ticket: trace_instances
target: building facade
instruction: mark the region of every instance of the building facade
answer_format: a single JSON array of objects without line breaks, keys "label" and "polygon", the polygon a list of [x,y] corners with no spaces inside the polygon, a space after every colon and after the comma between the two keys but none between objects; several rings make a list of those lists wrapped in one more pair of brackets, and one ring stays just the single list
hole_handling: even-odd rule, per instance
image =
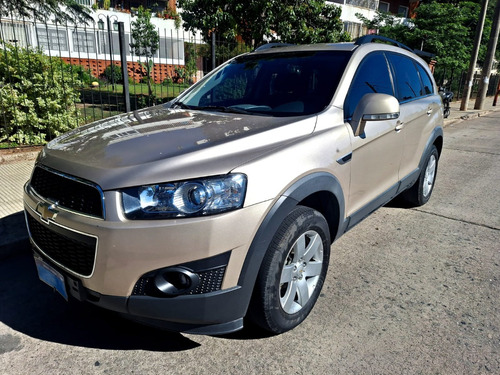
[{"label": "building facade", "polygon": [[[201,43],[201,35],[186,32],[179,26],[180,22],[175,0],[75,0],[79,3],[93,9],[91,13],[92,21],[86,25],[78,25],[58,24],[49,19],[43,22],[27,19],[0,19],[0,39],[23,47],[30,46],[41,49],[48,56],[58,56],[69,63],[80,65],[91,71],[94,76],[99,77],[110,63],[120,65],[120,57],[118,23],[123,22],[125,30],[125,53],[130,77],[138,81],[143,77],[144,71],[140,56],[135,56],[130,47],[131,39],[131,25],[134,21],[139,5],[151,9],[153,16],[150,21],[157,27],[160,37],[159,48],[153,57],[154,63],[153,77],[157,83],[172,77],[176,68],[185,65],[185,43]],[[335,0],[329,2],[341,7],[341,18],[344,24],[344,29],[354,39],[376,31],[367,29],[356,15],[358,13],[369,19],[373,18],[378,10],[401,16],[402,22],[407,18],[413,16],[413,11],[418,4],[418,0]]]},{"label": "building facade", "polygon": [[353,39],[374,32],[373,30],[368,30],[356,15],[357,13],[369,19],[373,19],[377,11],[389,13],[401,17],[403,23],[408,18],[414,17],[414,11],[418,5],[419,1],[417,0],[334,0],[328,2],[341,7],[342,11],[341,18],[344,24],[344,31],[348,32]]},{"label": "building facade", "polygon": [[[109,6],[101,8],[92,0],[77,0],[81,4],[95,8],[90,14],[92,20],[86,24],[77,25],[57,23],[50,19],[41,22],[31,19],[22,19],[8,18],[0,19],[0,39],[20,47],[32,47],[41,49],[46,55],[60,57],[65,61],[74,65],[80,65],[89,70],[96,77],[100,77],[109,64],[120,65],[120,56],[118,22],[124,22],[125,52],[130,77],[138,81],[143,75],[144,68],[140,62],[145,63],[145,58],[135,55],[130,46],[132,22],[136,19],[136,7],[142,5],[147,6],[148,1],[128,1],[123,3],[116,1],[111,1]],[[155,2],[155,10],[151,21],[156,27],[159,33],[160,39],[159,47],[153,57],[155,65],[153,74],[155,81],[160,82],[173,76],[175,68],[185,65],[185,42],[191,42],[199,41],[200,36],[185,32],[182,28],[177,27],[172,13],[176,14],[174,0]],[[169,8],[172,3],[174,8]]]}]

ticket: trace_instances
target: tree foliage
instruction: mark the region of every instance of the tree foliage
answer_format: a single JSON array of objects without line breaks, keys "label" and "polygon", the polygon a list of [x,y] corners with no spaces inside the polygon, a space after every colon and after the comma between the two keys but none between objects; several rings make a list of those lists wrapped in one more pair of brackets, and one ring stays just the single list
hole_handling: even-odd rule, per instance
[{"label": "tree foliage", "polygon": [[138,15],[136,21],[132,22],[131,32],[132,36],[132,42],[130,45],[136,56],[143,56],[146,58],[146,62],[141,64],[146,71],[146,76],[150,97],[152,96],[151,77],[151,72],[153,68],[153,63],[152,56],[158,51],[160,38],[155,26],[151,22],[151,11],[140,6],[138,9]]},{"label": "tree foliage", "polygon": [[[377,29],[379,34],[399,41],[415,49],[419,49],[435,54],[437,62],[436,68],[440,70],[455,71],[459,72],[467,69],[470,59],[475,33],[476,26],[479,18],[480,8],[479,1],[444,1],[432,0],[421,4],[416,10],[416,18],[405,24],[398,18],[389,14],[378,12],[373,20],[368,20],[360,15],[357,15],[368,28]],[[487,17],[487,21],[484,30],[482,47],[479,56],[479,62],[485,57],[486,41],[491,25],[491,17]]]},{"label": "tree foliage", "polygon": [[466,70],[468,66],[473,45],[475,32],[480,10],[480,5],[474,2],[464,1],[457,5],[450,3],[441,3],[433,2],[426,4],[422,4],[417,10],[417,18],[415,21],[415,30],[416,48],[421,48],[425,50],[436,54],[438,63],[451,69]]},{"label": "tree foliage", "polygon": [[330,4],[326,4],[324,0],[304,0],[300,1],[292,0],[258,0],[247,2],[243,2],[235,0],[224,1],[218,0],[178,0],[179,6],[183,9],[182,16],[185,29],[197,29],[202,31],[205,38],[209,39],[211,32],[216,32],[220,38],[233,39],[239,34],[247,45],[255,46],[261,44],[266,40],[273,41],[279,40],[283,42],[298,43],[335,42],[349,40],[349,36],[343,32],[343,25],[340,19],[341,8]]},{"label": "tree foliage", "polygon": [[400,18],[394,15],[388,13],[377,11],[373,19],[369,19],[358,13],[356,13],[357,18],[361,20],[366,27],[371,30],[377,30],[380,35],[396,40],[409,45],[412,43],[413,33],[413,25],[410,25],[402,23]]},{"label": "tree foliage", "polygon": [[19,48],[6,44],[0,54],[0,115],[5,126],[0,129],[0,141],[6,140],[20,144],[41,144],[65,132],[78,126],[83,121],[74,104],[79,101],[79,94],[73,87],[78,86],[77,72],[73,72],[72,67],[57,58],[51,58],[36,50]]},{"label": "tree foliage", "polygon": [[105,69],[102,75],[109,82],[116,83],[120,84],[123,83],[123,79],[122,70],[120,66],[113,64],[109,64]]},{"label": "tree foliage", "polygon": [[129,44],[133,49],[136,56],[144,56],[149,59],[155,54],[159,47],[159,42],[160,38],[155,26],[151,22],[151,11],[141,6],[138,9],[138,14],[136,20],[132,22],[131,32],[132,34],[132,43]]},{"label": "tree foliage", "polygon": [[75,0],[0,0],[0,16],[7,16],[16,15],[22,18],[29,18],[33,17],[42,21],[49,17],[53,17],[59,22],[75,22],[79,21],[87,23],[92,19],[90,15],[90,10],[86,7],[80,4]]}]

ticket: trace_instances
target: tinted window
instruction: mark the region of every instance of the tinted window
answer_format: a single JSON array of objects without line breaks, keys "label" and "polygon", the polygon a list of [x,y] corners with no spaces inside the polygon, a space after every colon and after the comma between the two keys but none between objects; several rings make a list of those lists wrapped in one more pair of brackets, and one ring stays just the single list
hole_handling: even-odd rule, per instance
[{"label": "tinted window", "polygon": [[422,91],[420,80],[413,60],[405,56],[397,54],[389,54],[388,57],[392,65],[395,72],[395,81],[397,88],[397,97],[400,102],[411,100],[421,95],[421,89]]},{"label": "tinted window", "polygon": [[276,116],[291,116],[311,114],[319,112],[329,105],[343,73],[351,53],[344,51],[307,51],[303,52],[282,52],[259,54],[248,54],[236,58],[201,84],[196,86],[182,99],[183,103],[193,108],[214,109],[224,108]]},{"label": "tinted window", "polygon": [[353,80],[344,104],[344,117],[348,119],[352,118],[353,113],[358,103],[363,96],[368,93],[382,93],[392,95],[394,95],[391,77],[389,71],[387,62],[383,54],[379,53],[375,53],[368,56],[363,60],[358,69]]},{"label": "tinted window", "polygon": [[428,95],[433,93],[433,85],[431,80],[429,76],[425,70],[420,64],[416,64],[417,68],[419,72],[422,83],[421,94],[423,96]]}]

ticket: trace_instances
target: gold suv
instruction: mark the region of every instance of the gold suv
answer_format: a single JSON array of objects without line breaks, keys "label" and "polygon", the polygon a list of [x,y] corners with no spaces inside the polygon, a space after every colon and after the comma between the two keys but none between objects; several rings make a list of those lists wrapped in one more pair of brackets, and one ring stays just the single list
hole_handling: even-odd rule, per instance
[{"label": "gold suv", "polygon": [[290,330],[306,318],[318,298],[327,271],[331,244],[368,215],[397,196],[414,206],[426,203],[432,192],[443,142],[443,112],[441,99],[427,64],[404,46],[373,43],[374,37],[365,37],[354,43],[295,46],[269,45],[229,60],[172,102],[85,125],[50,142],[40,153],[30,180],[24,187],[25,213],[40,278],[65,297],[86,301],[143,322],[158,324],[172,330],[204,334],[220,334],[242,329],[245,317],[274,334]]}]

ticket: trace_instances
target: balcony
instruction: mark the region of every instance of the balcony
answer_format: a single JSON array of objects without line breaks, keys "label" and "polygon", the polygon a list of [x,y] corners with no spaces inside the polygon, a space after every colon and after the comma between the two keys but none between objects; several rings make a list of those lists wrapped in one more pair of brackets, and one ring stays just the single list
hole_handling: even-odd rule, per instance
[{"label": "balcony", "polygon": [[345,0],[345,4],[363,8],[365,8],[373,10],[378,10],[379,0]]}]

